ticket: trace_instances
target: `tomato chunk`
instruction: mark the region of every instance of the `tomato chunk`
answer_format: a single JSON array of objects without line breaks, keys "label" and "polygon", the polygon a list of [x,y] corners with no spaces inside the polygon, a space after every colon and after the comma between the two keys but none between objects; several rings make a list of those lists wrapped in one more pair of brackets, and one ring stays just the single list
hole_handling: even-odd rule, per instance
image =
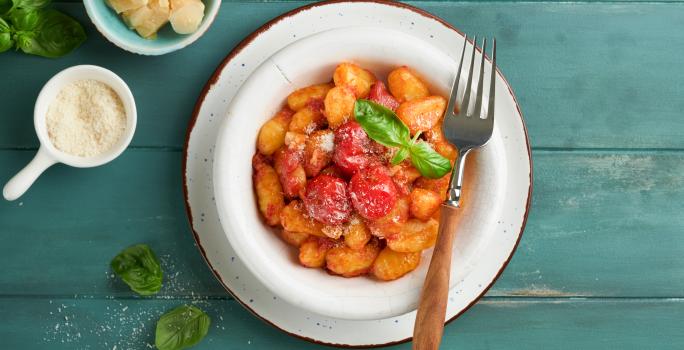
[{"label": "tomato chunk", "polygon": [[368,166],[372,159],[369,155],[371,143],[370,139],[359,123],[354,121],[350,121],[339,127],[335,132],[335,148],[333,156],[333,161],[345,175],[351,176],[360,170]]},{"label": "tomato chunk", "polygon": [[370,88],[369,100],[373,101],[386,107],[394,111],[399,107],[399,103],[388,91],[385,85],[382,81],[376,81]]},{"label": "tomato chunk", "polygon": [[334,176],[321,174],[309,182],[307,186],[304,202],[308,215],[318,221],[331,225],[337,225],[345,222],[349,220],[351,214],[352,208],[347,191],[347,186],[344,180]]},{"label": "tomato chunk", "polygon": [[358,211],[360,215],[367,219],[377,219],[389,213],[394,206],[399,194],[395,184],[386,167],[377,165],[355,174],[351,179],[349,187],[350,195],[353,206]]},{"label": "tomato chunk", "polygon": [[293,198],[300,196],[304,189],[306,181],[305,173],[301,164],[301,157],[287,149],[282,148],[274,155],[274,166],[282,185],[283,191],[286,197]]}]

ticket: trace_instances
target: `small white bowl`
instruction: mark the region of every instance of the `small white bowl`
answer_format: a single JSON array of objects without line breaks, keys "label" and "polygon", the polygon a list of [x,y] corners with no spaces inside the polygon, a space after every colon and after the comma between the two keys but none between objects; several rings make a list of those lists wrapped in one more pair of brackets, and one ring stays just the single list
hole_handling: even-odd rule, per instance
[{"label": "small white bowl", "polygon": [[[11,179],[5,186],[3,190],[3,195],[6,200],[14,200],[21,196],[29,188],[42,172],[55,163],[60,162],[74,167],[83,168],[99,166],[116,158],[127,148],[134,134],[137,121],[137,113],[134,98],[128,86],[118,75],[102,67],[91,65],[78,65],[63,70],[50,79],[41,90],[37,99],[34,110],[34,125],[40,144],[40,148],[31,162]],[[124,107],[126,115],[126,128],[122,136],[114,146],[104,153],[89,157],[82,157],[62,152],[53,145],[49,138],[47,130],[46,119],[48,108],[62,88],[76,81],[86,79],[91,79],[99,81],[108,85],[118,94]]]},{"label": "small white bowl", "polygon": [[[246,267],[275,295],[293,305],[318,314],[340,319],[365,320],[389,318],[415,310],[432,251],[425,251],[419,269],[395,281],[383,282],[364,277],[346,279],[329,275],[321,269],[308,269],[299,265],[293,249],[285,244],[259,217],[252,188],[251,158],[255,150],[255,141],[261,125],[281,107],[287,95],[297,88],[330,80],[336,64],[351,60],[385,79],[389,71],[401,65],[407,65],[418,71],[431,87],[433,93],[447,96],[459,65],[443,52],[422,40],[402,32],[374,27],[348,27],[323,32],[305,38],[286,47],[269,58],[252,73],[232,100],[218,133],[214,161],[214,192],[221,224],[230,244]],[[507,161],[502,142],[496,128],[492,140],[469,161],[461,220],[452,258],[451,289],[466,278],[483,255],[484,248],[496,237],[497,216],[505,197]],[[493,266],[500,266],[500,261],[488,261]],[[463,42],[456,42],[454,46],[459,47]]]}]

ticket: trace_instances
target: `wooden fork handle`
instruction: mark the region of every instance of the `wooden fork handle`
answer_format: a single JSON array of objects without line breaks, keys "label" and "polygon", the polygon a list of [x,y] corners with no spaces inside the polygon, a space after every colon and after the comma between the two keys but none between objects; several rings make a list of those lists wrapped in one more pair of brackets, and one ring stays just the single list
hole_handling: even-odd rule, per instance
[{"label": "wooden fork handle", "polygon": [[441,213],[439,231],[432,257],[422,291],[414,326],[413,345],[413,350],[435,350],[439,348],[443,332],[449,287],[449,282],[453,240],[457,223],[457,208],[443,204],[440,208]]}]

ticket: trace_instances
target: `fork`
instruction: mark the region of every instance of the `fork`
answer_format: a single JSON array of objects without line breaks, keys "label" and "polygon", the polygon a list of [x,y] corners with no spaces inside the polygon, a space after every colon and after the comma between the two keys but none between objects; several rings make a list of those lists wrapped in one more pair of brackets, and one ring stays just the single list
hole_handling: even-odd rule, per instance
[{"label": "fork", "polygon": [[443,124],[444,133],[448,141],[457,147],[459,154],[451,175],[447,198],[441,205],[439,233],[422,291],[414,327],[413,350],[433,350],[439,348],[444,326],[449,284],[453,239],[458,221],[458,211],[461,195],[465,160],[470,151],[486,144],[492,135],[494,122],[496,64],[496,40],[493,39],[488,105],[486,112],[482,112],[486,38],[482,41],[482,49],[478,83],[473,112],[469,114],[476,50],[476,39],[474,39],[469,71],[463,99],[460,110],[456,112],[459,84],[467,43],[467,37],[465,37],[457,74],[451,93]]}]

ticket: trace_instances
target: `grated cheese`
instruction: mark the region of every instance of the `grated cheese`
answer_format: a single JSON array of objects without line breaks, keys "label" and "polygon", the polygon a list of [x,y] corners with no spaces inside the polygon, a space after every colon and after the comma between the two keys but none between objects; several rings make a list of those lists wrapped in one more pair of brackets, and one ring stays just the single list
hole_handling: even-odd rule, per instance
[{"label": "grated cheese", "polygon": [[124,108],[121,100],[117,93],[108,85],[99,81],[89,79],[76,81],[63,88],[49,106],[46,119],[48,134],[51,142],[57,149],[70,154],[83,157],[89,157],[101,154],[109,150],[117,143],[124,133],[126,126],[126,117]]}]

